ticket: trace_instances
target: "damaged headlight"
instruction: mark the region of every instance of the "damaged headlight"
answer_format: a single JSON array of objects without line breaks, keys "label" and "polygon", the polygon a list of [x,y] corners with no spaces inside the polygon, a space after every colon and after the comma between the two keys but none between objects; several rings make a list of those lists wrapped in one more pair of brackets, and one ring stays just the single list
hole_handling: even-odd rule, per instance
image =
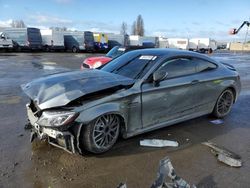
[{"label": "damaged headlight", "polygon": [[44,111],[42,114],[42,115],[36,123],[40,125],[41,126],[52,126],[57,127],[61,126],[66,125],[72,122],[76,119],[79,114],[74,112],[64,111]]}]

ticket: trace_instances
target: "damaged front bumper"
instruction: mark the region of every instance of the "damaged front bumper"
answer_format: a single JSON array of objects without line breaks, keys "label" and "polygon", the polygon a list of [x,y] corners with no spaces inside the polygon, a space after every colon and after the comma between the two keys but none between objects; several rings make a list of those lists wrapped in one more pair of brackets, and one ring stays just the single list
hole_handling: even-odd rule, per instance
[{"label": "damaged front bumper", "polygon": [[31,143],[35,138],[37,138],[41,140],[47,140],[49,144],[65,150],[66,151],[70,153],[76,153],[76,148],[74,142],[75,139],[73,134],[68,131],[61,131],[46,127],[40,126],[40,125],[35,122],[37,122],[39,118],[35,116],[31,109],[29,104],[26,105],[28,118],[31,125],[31,135],[30,139]]}]

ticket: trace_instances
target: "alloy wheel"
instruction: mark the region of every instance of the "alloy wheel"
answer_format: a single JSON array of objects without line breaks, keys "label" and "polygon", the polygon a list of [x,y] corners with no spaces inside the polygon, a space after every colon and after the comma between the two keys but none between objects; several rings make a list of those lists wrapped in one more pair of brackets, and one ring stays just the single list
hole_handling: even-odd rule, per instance
[{"label": "alloy wheel", "polygon": [[119,126],[120,122],[118,117],[116,115],[112,114],[108,114],[102,116],[97,119],[94,126],[93,135],[94,144],[99,148],[107,148],[113,145],[115,142],[118,136],[119,132]]},{"label": "alloy wheel", "polygon": [[217,104],[217,112],[220,116],[224,116],[228,114],[229,113],[233,103],[234,98],[233,94],[231,90],[227,90],[223,92],[219,98]]}]

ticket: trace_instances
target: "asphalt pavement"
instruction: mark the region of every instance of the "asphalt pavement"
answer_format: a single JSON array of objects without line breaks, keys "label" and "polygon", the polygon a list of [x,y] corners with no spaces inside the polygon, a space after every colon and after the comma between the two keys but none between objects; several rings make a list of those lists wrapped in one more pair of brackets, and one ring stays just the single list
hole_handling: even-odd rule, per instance
[{"label": "asphalt pavement", "polygon": [[[211,55],[215,59],[234,65],[240,74],[242,83],[242,91],[230,114],[225,118],[221,124],[214,124],[210,122],[215,119],[209,116],[205,116],[171,126],[158,130],[127,139],[120,139],[111,151],[98,155],[86,153],[82,156],[78,155],[73,155],[52,146],[43,141],[29,142],[30,132],[23,129],[26,122],[26,114],[25,105],[28,101],[27,97],[21,90],[20,85],[28,82],[32,79],[67,70],[78,70],[83,59],[87,57],[101,54],[67,53],[0,53],[0,174],[0,187],[47,187],[58,187],[115,188],[121,182],[126,182],[129,188],[143,188],[150,187],[156,177],[159,161],[166,156],[170,158],[177,174],[187,181],[201,187],[234,187],[247,188],[250,184],[250,88],[250,54],[244,53],[222,52]],[[230,167],[218,161],[208,148],[200,143],[209,140],[236,153],[242,157],[242,167],[238,168]],[[159,149],[139,146],[139,140],[144,139],[155,139],[153,138],[174,140],[179,142],[179,147],[168,147]]]}]

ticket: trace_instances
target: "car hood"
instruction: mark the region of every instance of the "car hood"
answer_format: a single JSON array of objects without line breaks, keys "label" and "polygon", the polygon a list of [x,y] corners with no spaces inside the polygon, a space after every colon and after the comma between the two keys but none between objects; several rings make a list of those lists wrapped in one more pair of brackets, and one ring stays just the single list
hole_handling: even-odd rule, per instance
[{"label": "car hood", "polygon": [[75,71],[60,73],[41,78],[31,81],[31,82],[21,86],[23,91],[32,99],[41,110],[50,108],[54,107],[65,106],[70,102],[76,99],[92,93],[115,87],[120,86],[130,86],[135,82],[132,79],[115,74],[94,69],[87,69],[82,71]]},{"label": "car hood", "polygon": [[90,57],[85,59],[86,62],[89,63],[95,63],[99,61],[105,63],[112,60],[112,58],[105,56],[101,56],[99,57]]}]

